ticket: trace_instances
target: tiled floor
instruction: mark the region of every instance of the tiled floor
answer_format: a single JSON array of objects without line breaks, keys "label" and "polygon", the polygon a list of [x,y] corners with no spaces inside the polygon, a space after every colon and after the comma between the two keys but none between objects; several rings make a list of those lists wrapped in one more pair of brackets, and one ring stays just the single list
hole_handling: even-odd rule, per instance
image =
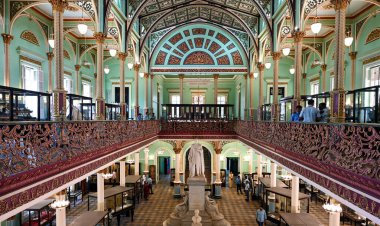
[{"label": "tiled floor", "polygon": [[[166,220],[174,209],[175,205],[181,202],[182,200],[173,198],[173,187],[169,187],[169,181],[166,179],[160,181],[158,184],[154,186],[154,194],[149,197],[149,200],[140,202],[135,209],[134,222],[131,222],[130,217],[122,217],[121,225],[146,226],[161,226],[163,221]],[[254,200],[246,203],[244,195],[237,195],[235,189],[223,188],[222,193],[222,199],[218,200],[217,201],[220,211],[233,226],[243,226],[256,225],[255,220],[255,213],[259,205],[258,201]],[[328,215],[322,208],[322,204],[313,202],[311,204],[310,211],[320,222],[327,226],[328,224]],[[74,219],[80,215],[80,213],[87,210],[87,200],[85,196],[85,201],[68,211],[67,216],[67,223],[70,224]],[[96,206],[96,202],[91,202],[91,209],[95,210]],[[274,224],[267,222],[266,226],[274,226]],[[111,225],[117,225],[115,218]]]}]

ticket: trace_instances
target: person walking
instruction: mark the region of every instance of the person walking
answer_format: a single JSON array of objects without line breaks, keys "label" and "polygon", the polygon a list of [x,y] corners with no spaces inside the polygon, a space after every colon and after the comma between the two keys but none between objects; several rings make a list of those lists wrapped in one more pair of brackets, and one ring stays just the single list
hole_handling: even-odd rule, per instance
[{"label": "person walking", "polygon": [[248,176],[246,176],[244,182],[244,187],[246,198],[247,203],[249,200],[249,195],[251,186],[250,182],[248,178]]},{"label": "person walking", "polygon": [[237,191],[238,195],[240,191],[240,194],[242,194],[241,187],[241,180],[240,175],[238,175],[235,182],[237,187]]},{"label": "person walking", "polygon": [[308,100],[308,106],[302,110],[299,116],[301,122],[302,119],[304,121],[302,122],[307,122],[311,123],[319,121],[320,117],[320,111],[316,108],[314,106],[314,101],[315,100],[312,99]]},{"label": "person walking", "polygon": [[265,211],[261,206],[256,212],[256,220],[259,226],[263,226],[267,218],[267,216]]}]

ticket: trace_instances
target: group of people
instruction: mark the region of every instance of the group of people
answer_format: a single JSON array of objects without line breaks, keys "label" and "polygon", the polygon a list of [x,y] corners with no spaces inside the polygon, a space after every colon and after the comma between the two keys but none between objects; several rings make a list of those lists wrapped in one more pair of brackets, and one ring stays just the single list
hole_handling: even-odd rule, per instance
[{"label": "group of people", "polygon": [[[235,182],[237,189],[237,193],[239,194],[243,194],[241,188],[242,190],[242,186],[244,187],[244,191],[246,196],[246,201],[248,202],[250,198],[250,193],[252,190],[252,197],[253,195],[253,186],[252,182],[247,175],[242,183],[240,176],[241,175],[238,175],[235,181]],[[267,217],[265,210],[261,207],[259,207],[259,208],[256,212],[256,221],[259,226],[263,226],[265,221],[266,221]]]},{"label": "group of people", "polygon": [[310,123],[315,122],[328,122],[329,118],[329,110],[327,107],[326,103],[320,103],[318,107],[318,110],[314,105],[314,101],[315,100],[312,99],[308,100],[308,105],[307,107],[303,109],[300,105],[296,106],[296,110],[291,116],[291,121],[294,122],[306,122]]},{"label": "group of people", "polygon": [[155,120],[155,115],[153,111],[151,114],[149,112],[145,112],[145,113],[144,117],[141,113],[138,113],[137,118],[138,121],[145,120]]}]

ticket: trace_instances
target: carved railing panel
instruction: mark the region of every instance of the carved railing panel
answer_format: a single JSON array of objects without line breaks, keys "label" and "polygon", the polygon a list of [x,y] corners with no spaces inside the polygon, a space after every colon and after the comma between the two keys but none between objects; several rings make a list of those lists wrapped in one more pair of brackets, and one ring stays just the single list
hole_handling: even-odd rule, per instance
[{"label": "carved railing panel", "polygon": [[17,125],[13,124],[7,124],[0,127],[0,195],[10,191],[32,183],[81,164],[86,161],[98,158],[111,152],[131,144],[157,135],[159,131],[159,121],[82,121],[84,122],[29,123],[21,124]]},{"label": "carved railing panel", "polygon": [[311,168],[319,172],[375,197],[380,198],[380,126],[368,125],[342,124],[322,124],[288,123],[259,122],[238,121],[235,132],[241,137],[253,142],[270,147],[277,153],[284,157],[286,157]]},{"label": "carved railing panel", "polygon": [[161,124],[161,128],[160,135],[171,135],[169,134],[177,135],[210,135],[217,134],[230,135],[235,134],[235,121],[202,121],[198,122],[178,121],[163,121]]}]

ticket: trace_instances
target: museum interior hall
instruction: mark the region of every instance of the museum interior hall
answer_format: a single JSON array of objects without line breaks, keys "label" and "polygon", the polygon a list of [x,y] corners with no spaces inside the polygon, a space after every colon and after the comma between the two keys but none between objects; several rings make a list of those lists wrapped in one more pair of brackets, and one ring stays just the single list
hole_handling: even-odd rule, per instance
[{"label": "museum interior hall", "polygon": [[232,226],[380,226],[380,0],[0,0],[0,197],[0,226]]}]

